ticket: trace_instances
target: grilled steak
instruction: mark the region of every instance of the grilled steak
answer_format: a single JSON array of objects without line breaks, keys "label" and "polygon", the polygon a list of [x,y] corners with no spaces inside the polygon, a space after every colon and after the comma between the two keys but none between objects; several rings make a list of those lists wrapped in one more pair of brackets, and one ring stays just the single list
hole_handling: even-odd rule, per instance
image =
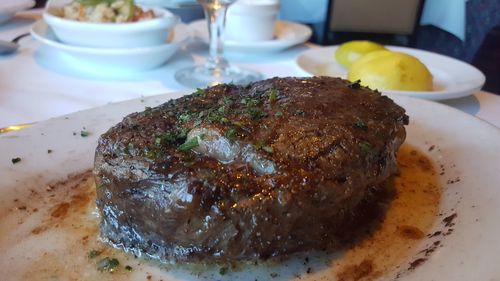
[{"label": "grilled steak", "polygon": [[243,260],[264,259],[312,249],[334,248],[339,246],[339,238],[346,230],[342,227],[369,194],[371,189],[378,186],[397,171],[395,154],[405,138],[404,126],[408,121],[405,111],[390,99],[375,91],[337,78],[315,77],[311,78],[276,78],[253,83],[245,87],[230,85],[218,85],[129,116],[101,136],[96,153],[94,172],[97,186],[97,205],[101,213],[101,235],[112,244],[138,255],[145,255],[162,260],[196,260],[200,259]]}]

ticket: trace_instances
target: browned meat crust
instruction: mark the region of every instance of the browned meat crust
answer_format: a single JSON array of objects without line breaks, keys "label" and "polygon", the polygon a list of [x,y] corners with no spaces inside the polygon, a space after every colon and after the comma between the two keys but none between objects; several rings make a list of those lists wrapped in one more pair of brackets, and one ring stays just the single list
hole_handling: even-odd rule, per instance
[{"label": "browned meat crust", "polygon": [[[115,245],[138,254],[144,254],[161,260],[220,259],[244,260],[274,257],[306,250],[338,247],[338,239],[346,230],[342,227],[358,204],[366,198],[370,189],[382,183],[397,171],[395,153],[406,137],[404,126],[408,121],[405,111],[391,100],[377,92],[337,78],[314,77],[310,78],[275,78],[254,83],[246,87],[222,85],[200,90],[193,94],[129,116],[101,136],[96,153],[94,172],[97,184],[97,205],[102,215],[101,228],[102,236]],[[206,153],[193,152],[199,144],[185,137],[194,128],[206,128],[218,132],[221,137],[238,146],[239,157],[219,160]],[[244,146],[258,157],[250,159],[241,152]],[[260,170],[251,164],[255,159],[268,168]]]}]

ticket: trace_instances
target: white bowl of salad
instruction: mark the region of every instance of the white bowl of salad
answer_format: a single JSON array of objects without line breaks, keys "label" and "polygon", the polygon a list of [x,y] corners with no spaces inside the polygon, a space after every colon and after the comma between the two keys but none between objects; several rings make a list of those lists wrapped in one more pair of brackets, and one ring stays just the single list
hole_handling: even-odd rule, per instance
[{"label": "white bowl of salad", "polygon": [[134,0],[49,0],[43,14],[44,19],[61,42],[77,46],[104,48],[128,48],[147,47],[166,44],[169,34],[179,21],[179,17],[164,9],[153,7],[146,7],[135,4]]}]

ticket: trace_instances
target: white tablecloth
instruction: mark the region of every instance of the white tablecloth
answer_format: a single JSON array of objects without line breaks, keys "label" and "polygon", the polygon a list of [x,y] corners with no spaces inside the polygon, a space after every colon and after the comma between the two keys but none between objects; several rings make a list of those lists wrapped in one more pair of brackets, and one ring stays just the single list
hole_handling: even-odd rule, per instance
[{"label": "white tablecloth", "polygon": [[[173,73],[180,67],[202,62],[206,54],[206,46],[200,43],[190,45],[188,49],[177,53],[169,63],[158,69],[133,75],[114,76],[110,74],[106,77],[98,77],[89,73],[85,73],[59,59],[56,51],[44,48],[30,36],[21,41],[22,47],[18,53],[10,56],[0,56],[0,127],[44,120],[69,113],[124,100],[178,91],[188,91],[173,80]],[[305,49],[317,47],[310,45],[303,45],[288,50],[282,53],[259,57],[249,58],[229,57],[233,63],[261,71],[266,77],[283,76],[302,76],[307,75],[295,63],[296,56]],[[500,96],[479,92],[472,96],[456,100],[445,101],[445,103],[485,120],[500,128]],[[32,12],[23,14],[7,24],[0,26],[0,39],[11,39],[20,34],[28,31],[37,14]]]}]

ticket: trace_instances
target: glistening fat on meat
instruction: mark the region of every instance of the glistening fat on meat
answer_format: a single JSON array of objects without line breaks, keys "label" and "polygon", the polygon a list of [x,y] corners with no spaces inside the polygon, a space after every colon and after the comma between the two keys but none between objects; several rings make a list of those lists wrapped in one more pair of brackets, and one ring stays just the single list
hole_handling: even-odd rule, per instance
[{"label": "glistening fat on meat", "polygon": [[245,260],[264,259],[315,249],[330,249],[341,247],[340,237],[348,230],[343,227],[357,207],[370,197],[370,189],[375,188],[398,171],[394,155],[406,137],[404,126],[408,121],[405,111],[390,99],[375,91],[337,78],[315,77],[311,78],[277,78],[256,82],[244,87],[233,85],[218,85],[140,112],[132,114],[101,136],[96,153],[94,172],[97,184],[97,205],[101,213],[101,234],[109,243],[139,255],[144,255],[164,261],[209,259],[224,260]]}]

